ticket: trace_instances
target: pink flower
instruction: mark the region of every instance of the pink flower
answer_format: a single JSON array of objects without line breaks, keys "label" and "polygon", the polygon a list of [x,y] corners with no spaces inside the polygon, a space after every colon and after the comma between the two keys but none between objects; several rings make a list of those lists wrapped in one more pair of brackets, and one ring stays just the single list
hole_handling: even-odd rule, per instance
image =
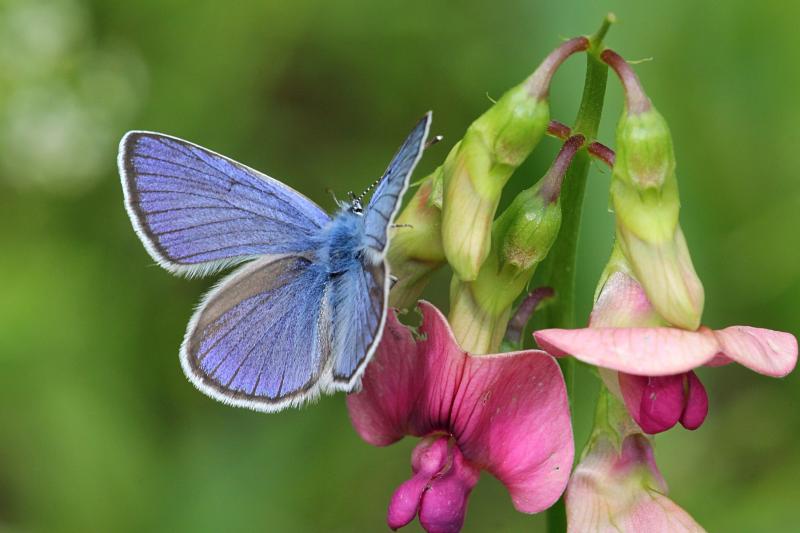
[{"label": "pink flower", "polygon": [[708,400],[702,384],[692,370],[701,366],[718,366],[735,362],[766,376],[783,377],[794,369],[798,354],[797,342],[792,334],[747,326],[732,326],[718,331],[701,326],[696,332],[663,326],[663,320],[656,314],[639,283],[629,275],[619,270],[609,276],[601,291],[592,314],[589,328],[571,330],[549,329],[536,332],[535,337],[540,346],[554,356],[571,355],[584,362],[608,369],[619,371],[618,383],[608,383],[610,389],[622,396],[634,420],[648,433],[656,433],[671,428],[679,421],[687,428],[694,429],[702,424],[708,408]]},{"label": "pink flower", "polygon": [[639,432],[624,437],[619,448],[606,435],[596,436],[570,479],[566,495],[568,533],[597,532],[644,532],[653,533],[698,532],[704,531],[689,514],[667,497],[667,486],[656,465],[652,446],[646,437]]},{"label": "pink flower", "polygon": [[423,438],[412,454],[413,477],[399,486],[391,500],[387,520],[392,529],[406,525],[418,514],[423,527],[430,532],[459,531],[463,523],[468,496],[477,481],[480,469],[486,469],[506,485],[517,510],[534,514],[552,505],[565,489],[574,456],[573,439],[564,379],[556,362],[544,352],[533,350],[485,356],[471,356],[459,347],[444,317],[432,304],[420,302],[423,319],[419,341],[390,313],[380,345],[362,380],[362,391],[347,398],[350,417],[357,432],[368,443],[379,446],[392,444],[407,434]]}]

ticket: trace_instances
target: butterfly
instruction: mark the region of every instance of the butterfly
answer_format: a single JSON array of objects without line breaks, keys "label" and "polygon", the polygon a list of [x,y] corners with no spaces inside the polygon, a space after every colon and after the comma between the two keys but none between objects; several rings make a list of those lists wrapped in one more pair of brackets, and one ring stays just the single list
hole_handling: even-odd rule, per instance
[{"label": "butterfly", "polygon": [[411,175],[424,150],[431,120],[430,111],[417,123],[391,161],[365,208],[361,203],[368,190],[339,204],[340,209],[332,218],[309,199],[283,183],[221,155],[181,139],[153,132],[130,131],[120,141],[118,163],[126,208],[135,231],[154,260],[170,272],[189,276],[208,275],[235,264],[246,262],[218,283],[203,299],[190,320],[180,351],[180,363],[187,377],[200,391],[224,403],[270,413],[316,399],[321,394],[358,389],[361,377],[380,340],[386,319],[391,280],[386,259],[390,230]]}]

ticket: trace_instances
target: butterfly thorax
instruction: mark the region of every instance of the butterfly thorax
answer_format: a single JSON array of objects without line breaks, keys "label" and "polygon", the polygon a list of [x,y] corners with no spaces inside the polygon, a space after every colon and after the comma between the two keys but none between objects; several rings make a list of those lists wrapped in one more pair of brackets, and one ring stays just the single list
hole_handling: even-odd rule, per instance
[{"label": "butterfly thorax", "polygon": [[334,217],[322,233],[321,242],[316,255],[320,264],[326,265],[330,274],[342,273],[356,266],[362,246],[364,230],[363,217],[349,210],[343,209]]}]

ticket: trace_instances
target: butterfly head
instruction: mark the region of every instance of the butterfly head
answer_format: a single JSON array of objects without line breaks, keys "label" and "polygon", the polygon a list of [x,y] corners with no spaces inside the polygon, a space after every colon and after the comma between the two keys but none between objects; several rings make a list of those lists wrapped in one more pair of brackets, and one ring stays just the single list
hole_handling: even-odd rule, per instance
[{"label": "butterfly head", "polygon": [[362,196],[356,196],[354,192],[350,191],[349,190],[348,194],[351,203],[349,209],[351,213],[361,216],[363,213]]}]

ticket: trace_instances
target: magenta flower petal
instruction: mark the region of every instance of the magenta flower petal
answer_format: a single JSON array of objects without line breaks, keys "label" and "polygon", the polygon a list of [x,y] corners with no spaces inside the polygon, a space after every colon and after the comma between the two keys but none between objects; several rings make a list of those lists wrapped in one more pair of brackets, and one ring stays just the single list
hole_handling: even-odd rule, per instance
[{"label": "magenta flower petal", "polygon": [[414,404],[422,388],[421,380],[416,379],[419,372],[416,367],[418,360],[416,343],[410,331],[400,324],[393,310],[388,313],[382,338],[376,354],[369,366],[362,380],[362,392],[348,396],[347,401],[349,413],[353,426],[362,439],[375,446],[385,446],[397,441],[409,432],[409,418]]},{"label": "magenta flower petal", "polygon": [[465,459],[458,447],[453,445],[450,449],[451,455],[445,469],[431,481],[429,487],[424,493],[419,514],[420,522],[428,533],[458,533],[463,525],[468,497],[479,478],[479,470],[469,464]]},{"label": "magenta flower petal", "polygon": [[[506,485],[517,510],[530,513],[538,512],[554,504],[566,486],[574,454],[570,416],[564,381],[557,363],[545,352],[534,350],[487,356],[472,356],[460,349],[445,319],[437,309],[428,303],[420,302],[423,320],[420,330],[423,340],[415,341],[408,329],[399,323],[392,312],[388,317],[384,338],[362,380],[362,392],[348,396],[348,407],[355,430],[368,442],[377,445],[389,444],[404,436],[451,435],[455,443],[454,462],[463,454],[463,465],[488,470]],[[455,485],[442,484],[438,491],[455,501],[466,500],[465,484]],[[427,492],[419,512],[421,517],[426,513]],[[401,511],[404,507],[398,504],[398,516],[406,517]],[[463,479],[467,467],[459,470]],[[432,522],[432,511],[425,519]],[[437,484],[432,483],[428,492]]]},{"label": "magenta flower petal", "polygon": [[397,529],[410,523],[416,516],[419,510],[424,493],[433,479],[446,465],[448,458],[448,438],[439,438],[422,440],[413,451],[412,458],[412,470],[415,476],[400,485],[393,495],[389,505],[387,520],[388,526],[392,529]]},{"label": "magenta flower petal", "polygon": [[637,423],[646,433],[653,434],[665,431],[673,427],[680,419],[684,409],[683,375],[678,375],[659,377],[646,377],[620,373],[619,378],[620,389],[629,412]]},{"label": "magenta flower petal", "polygon": [[686,375],[686,388],[685,399],[686,405],[680,419],[681,424],[687,429],[692,430],[699,428],[706,418],[708,411],[709,400],[704,386],[695,373],[690,371]]},{"label": "magenta flower petal", "polygon": [[796,338],[788,333],[746,326],[733,326],[714,332],[720,345],[720,353],[730,359],[758,373],[773,377],[783,377],[792,371],[796,365],[798,354],[798,346]]},{"label": "magenta flower petal", "polygon": [[708,398],[704,387],[693,371],[682,374],[658,377],[648,377],[619,373],[618,380],[623,399],[630,414],[645,433],[654,434],[668,430],[679,422],[688,429],[693,430],[701,426],[705,419],[708,411]]},{"label": "magenta flower petal", "polygon": [[467,458],[485,468],[506,485],[516,508],[521,512],[535,513],[548,508],[557,500],[566,486],[574,454],[572,433],[563,377],[555,361],[539,352],[515,352],[501,356],[471,358],[464,374],[463,384],[453,406],[454,433],[462,450]]}]

